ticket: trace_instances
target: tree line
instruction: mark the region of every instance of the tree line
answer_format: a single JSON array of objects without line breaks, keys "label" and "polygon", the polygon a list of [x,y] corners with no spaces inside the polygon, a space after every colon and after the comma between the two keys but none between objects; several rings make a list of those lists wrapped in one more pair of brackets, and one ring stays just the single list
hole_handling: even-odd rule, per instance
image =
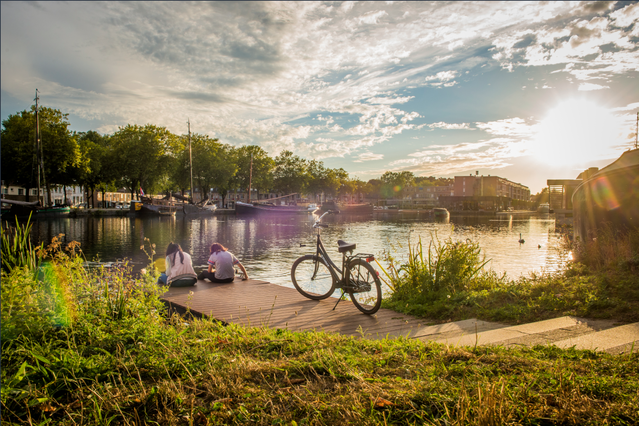
[{"label": "tree line", "polygon": [[[103,135],[95,131],[73,132],[69,130],[68,115],[56,109],[39,107],[39,123],[44,163],[45,190],[49,201],[52,187],[81,185],[86,191],[88,199],[94,199],[94,191],[107,192],[126,187],[134,199],[139,199],[141,189],[148,193],[200,192],[204,197],[214,187],[224,201],[230,190],[246,191],[250,186],[260,194],[271,192],[286,194],[303,193],[315,198],[321,194],[330,197],[361,193],[378,198],[395,198],[404,196],[406,189],[413,186],[448,185],[453,179],[429,177],[416,177],[410,172],[386,172],[379,178],[366,182],[349,176],[344,168],[327,168],[322,161],[304,159],[286,150],[273,158],[258,145],[235,147],[205,135],[191,134],[189,151],[189,135],[176,135],[165,128],[150,124],[142,126],[128,124],[112,134]],[[9,116],[2,124],[1,164],[2,176],[6,186],[13,185],[25,187],[29,198],[30,189],[36,187],[35,166],[35,107]],[[190,159],[192,158],[192,189]]]}]

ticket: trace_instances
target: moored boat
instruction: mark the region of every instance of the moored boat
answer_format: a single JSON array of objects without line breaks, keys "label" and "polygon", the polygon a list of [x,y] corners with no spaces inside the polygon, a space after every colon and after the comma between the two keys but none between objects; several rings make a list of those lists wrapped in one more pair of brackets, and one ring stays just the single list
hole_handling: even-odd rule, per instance
[{"label": "moored boat", "polygon": [[445,208],[434,208],[433,210],[433,214],[436,219],[449,219],[450,215],[449,211]]},{"label": "moored boat", "polygon": [[235,204],[235,210],[237,215],[252,214],[264,214],[287,215],[295,215],[312,213],[307,207],[292,205],[279,205],[269,204],[245,203],[237,201]]},{"label": "moored boat", "polygon": [[548,203],[541,203],[538,207],[537,212],[540,213],[545,214],[550,213],[550,207]]},{"label": "moored boat", "polygon": [[337,203],[333,201],[327,201],[322,204],[320,211],[336,210],[341,212],[339,213],[348,214],[362,215],[365,214],[372,214],[374,210],[374,206],[370,204],[360,203]]}]

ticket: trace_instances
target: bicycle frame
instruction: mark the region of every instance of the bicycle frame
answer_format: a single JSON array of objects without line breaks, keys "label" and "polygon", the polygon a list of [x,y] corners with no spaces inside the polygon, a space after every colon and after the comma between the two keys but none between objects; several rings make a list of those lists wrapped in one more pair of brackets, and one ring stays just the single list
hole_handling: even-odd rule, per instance
[{"label": "bicycle frame", "polygon": [[321,221],[324,216],[325,216],[334,212],[329,210],[319,218],[312,227],[317,228],[316,249],[316,256],[325,260],[326,263],[329,268],[338,278],[335,288],[342,289],[342,297],[345,289],[349,290],[349,283],[346,276],[346,269],[351,260],[357,258],[364,258],[370,263],[370,259],[374,259],[374,255],[370,254],[358,253],[354,255],[347,255],[347,252],[342,253],[342,268],[338,267],[332,260],[328,254],[322,242],[320,229],[323,227],[327,227],[327,225],[322,226]]}]

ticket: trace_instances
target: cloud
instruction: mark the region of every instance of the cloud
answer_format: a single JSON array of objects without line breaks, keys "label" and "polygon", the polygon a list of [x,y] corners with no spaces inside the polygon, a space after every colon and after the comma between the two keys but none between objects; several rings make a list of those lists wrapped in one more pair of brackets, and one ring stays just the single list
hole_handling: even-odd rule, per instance
[{"label": "cloud", "polygon": [[359,154],[356,160],[353,160],[353,162],[358,163],[370,161],[381,160],[385,157],[384,156],[383,154],[378,154],[372,153],[367,151]]},{"label": "cloud", "polygon": [[432,129],[438,128],[448,130],[476,130],[472,128],[471,128],[469,124],[470,123],[452,123],[439,122],[435,123],[429,124],[427,125]]},{"label": "cloud", "polygon": [[578,88],[579,91],[589,91],[605,89],[609,89],[611,87],[607,86],[603,86],[595,84],[589,83],[581,83]]},{"label": "cloud", "polygon": [[633,41],[635,24],[631,32],[627,27],[637,21],[639,8],[635,3],[613,12],[609,10],[613,3],[593,5],[584,9],[590,12],[596,12],[600,15],[587,19],[574,19],[567,23],[555,26],[547,23],[538,27],[503,34],[496,37],[493,58],[501,63],[502,67],[511,70],[518,66],[535,67],[547,65],[567,64],[563,71],[571,74],[581,81],[596,78],[606,77],[639,69],[639,56],[636,49],[637,43]]}]

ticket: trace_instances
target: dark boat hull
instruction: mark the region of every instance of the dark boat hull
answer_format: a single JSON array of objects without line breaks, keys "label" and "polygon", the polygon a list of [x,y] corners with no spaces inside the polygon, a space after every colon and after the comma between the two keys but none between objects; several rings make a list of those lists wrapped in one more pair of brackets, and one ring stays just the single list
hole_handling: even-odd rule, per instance
[{"label": "dark boat hull", "polygon": [[239,202],[235,202],[235,210],[237,215],[307,215],[313,213],[304,207],[290,206],[257,205]]},{"label": "dark boat hull", "polygon": [[321,205],[321,211],[336,210],[340,211],[340,213],[347,214],[361,215],[366,214],[372,214],[374,210],[373,206],[369,204],[337,204],[333,202],[327,202]]},{"label": "dark boat hull", "polygon": [[69,216],[71,209],[70,207],[57,206],[43,207],[38,206],[36,202],[22,202],[14,200],[8,200],[2,199],[3,203],[11,204],[11,208],[3,212],[2,215],[3,219],[8,219],[12,217],[25,218],[30,216],[34,218],[63,217]]}]

